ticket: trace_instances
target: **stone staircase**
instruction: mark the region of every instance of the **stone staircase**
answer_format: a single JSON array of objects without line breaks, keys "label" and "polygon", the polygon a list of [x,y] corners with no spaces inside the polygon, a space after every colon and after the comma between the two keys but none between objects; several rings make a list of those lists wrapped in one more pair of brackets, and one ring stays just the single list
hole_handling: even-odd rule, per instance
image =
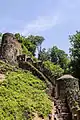
[{"label": "stone staircase", "polygon": [[71,116],[72,116],[70,112],[69,108],[65,99],[56,99],[55,102],[56,100],[55,105],[56,109],[56,113],[55,113],[57,117],[57,120],[72,120]]}]

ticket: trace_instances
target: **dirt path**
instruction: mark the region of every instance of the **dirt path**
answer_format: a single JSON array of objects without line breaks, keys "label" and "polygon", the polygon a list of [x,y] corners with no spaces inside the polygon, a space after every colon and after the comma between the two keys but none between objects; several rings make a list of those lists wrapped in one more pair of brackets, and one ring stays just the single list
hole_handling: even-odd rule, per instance
[{"label": "dirt path", "polygon": [[[52,104],[53,104],[52,115],[52,119],[50,120],[54,120],[54,115],[56,111],[56,109],[54,105],[54,101]],[[55,116],[56,120],[59,120],[56,114]]]},{"label": "dirt path", "polygon": [[5,79],[5,75],[4,74],[0,74],[0,83],[2,83]]},{"label": "dirt path", "polygon": [[53,116],[55,112],[54,103],[53,101],[52,105],[53,103],[52,114],[52,119],[50,120],[54,120],[54,116]]},{"label": "dirt path", "polygon": [[42,120],[40,117],[39,118],[36,112],[35,114],[35,118],[32,120]]}]

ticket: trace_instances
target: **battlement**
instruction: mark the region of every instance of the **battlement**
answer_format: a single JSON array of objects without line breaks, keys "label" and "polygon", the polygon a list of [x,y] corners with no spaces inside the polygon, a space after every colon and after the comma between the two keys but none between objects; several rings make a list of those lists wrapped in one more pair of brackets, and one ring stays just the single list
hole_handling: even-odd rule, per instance
[{"label": "battlement", "polygon": [[17,57],[17,61],[19,62],[24,61],[27,62],[25,61],[32,63],[33,63],[33,59],[29,56],[25,55],[27,54],[21,54],[23,55],[18,55]]}]

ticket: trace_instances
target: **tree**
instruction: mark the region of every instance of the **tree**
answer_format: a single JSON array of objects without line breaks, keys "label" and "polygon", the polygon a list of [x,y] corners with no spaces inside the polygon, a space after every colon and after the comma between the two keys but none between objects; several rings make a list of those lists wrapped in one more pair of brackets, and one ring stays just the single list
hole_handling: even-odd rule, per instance
[{"label": "tree", "polygon": [[0,45],[1,43],[3,34],[1,32],[0,35]]},{"label": "tree", "polygon": [[68,65],[69,60],[68,59],[68,55],[62,50],[58,48],[56,47],[58,46],[53,46],[51,50],[51,61],[55,64],[61,65],[60,66],[61,68],[66,69]]},{"label": "tree", "polygon": [[51,49],[51,62],[55,62],[53,63],[58,64],[59,58],[58,59],[59,48],[58,50],[57,46],[53,46]]},{"label": "tree", "polygon": [[50,51],[48,50],[47,52],[45,48],[44,48],[39,52],[38,57],[38,59],[42,61],[45,61],[50,60]]},{"label": "tree", "polygon": [[41,45],[44,40],[45,39],[41,36],[35,36],[31,35],[27,37],[25,36],[23,36],[18,33],[16,33],[15,36],[19,42],[27,48],[33,55],[34,57],[35,55],[36,49],[38,49],[38,52],[41,51]]},{"label": "tree", "polygon": [[35,36],[31,35],[29,36],[28,37],[28,38],[32,43],[36,45],[36,49],[38,50],[38,54],[41,50],[41,46],[43,41],[44,41],[44,37],[40,36]]},{"label": "tree", "polygon": [[69,36],[70,44],[71,42],[70,52],[70,56],[71,60],[70,67],[72,69],[70,69],[73,75],[76,77],[80,78],[80,71],[79,73],[80,69],[80,32],[78,31],[76,31],[76,34]]}]

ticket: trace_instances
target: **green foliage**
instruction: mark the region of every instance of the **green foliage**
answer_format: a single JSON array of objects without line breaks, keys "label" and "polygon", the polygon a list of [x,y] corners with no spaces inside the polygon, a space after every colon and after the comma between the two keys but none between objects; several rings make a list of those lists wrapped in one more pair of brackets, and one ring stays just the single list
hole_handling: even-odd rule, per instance
[{"label": "green foliage", "polygon": [[38,59],[42,61],[45,61],[50,60],[50,51],[48,50],[47,52],[45,48],[44,48],[39,52],[38,57]]},{"label": "green foliage", "polygon": [[28,38],[31,42],[37,46],[40,46],[44,40],[45,39],[41,36],[36,36],[30,35]]},{"label": "green foliage", "polygon": [[25,46],[27,49],[27,50],[31,52],[34,57],[35,55],[36,49],[40,50],[42,42],[44,41],[44,38],[41,36],[35,36],[31,35],[27,37],[23,36],[18,33],[16,33],[15,36],[21,44]]},{"label": "green foliage", "polygon": [[31,42],[30,38],[25,38],[27,37],[22,36],[19,34],[15,34],[15,35],[18,40],[22,45],[23,46],[25,47],[22,47],[22,48],[26,47],[25,48],[34,55],[35,55],[36,47],[36,45],[35,44]]},{"label": "green foliage", "polygon": [[53,76],[58,78],[59,77],[63,74],[64,70],[62,68],[61,69],[59,65],[55,65],[51,62],[50,61],[46,61],[43,63],[46,68],[50,70],[53,74]]},{"label": "green foliage", "polygon": [[24,45],[23,43],[22,46],[22,52],[23,54],[27,54],[28,56],[32,56],[32,53],[29,51],[28,50]]},{"label": "green foliage", "polygon": [[65,72],[68,70],[66,70],[68,67],[69,61],[68,56],[64,51],[60,49],[55,46],[53,46],[51,50],[51,61],[55,63],[53,64],[57,64],[60,65],[61,68],[65,70]]},{"label": "green foliage", "polygon": [[4,82],[0,85],[0,120],[15,120],[13,119],[20,120],[32,120],[33,113],[35,113],[37,111],[38,114],[41,115],[46,116],[50,113],[51,109],[51,103],[48,96],[45,92],[46,88],[46,86],[41,80],[36,77],[34,77],[31,73],[26,71],[26,72],[19,70],[15,71],[17,72],[7,72],[6,74],[6,78]]},{"label": "green foliage", "polygon": [[70,52],[71,61],[70,66],[71,69],[70,69],[73,75],[76,77],[80,78],[80,72],[79,74],[80,68],[80,32],[76,31],[76,34],[69,36],[70,41],[71,45]]},{"label": "green foliage", "polygon": [[23,43],[22,45],[22,53],[28,55],[26,56],[30,56],[33,60],[33,61],[37,62],[35,61],[39,61],[38,60],[35,56],[34,57],[30,51],[28,51],[28,50],[24,45]]},{"label": "green foliage", "polygon": [[11,66],[11,65],[4,62],[0,60],[0,73],[6,73],[7,72],[16,70],[18,67],[16,66]]}]

